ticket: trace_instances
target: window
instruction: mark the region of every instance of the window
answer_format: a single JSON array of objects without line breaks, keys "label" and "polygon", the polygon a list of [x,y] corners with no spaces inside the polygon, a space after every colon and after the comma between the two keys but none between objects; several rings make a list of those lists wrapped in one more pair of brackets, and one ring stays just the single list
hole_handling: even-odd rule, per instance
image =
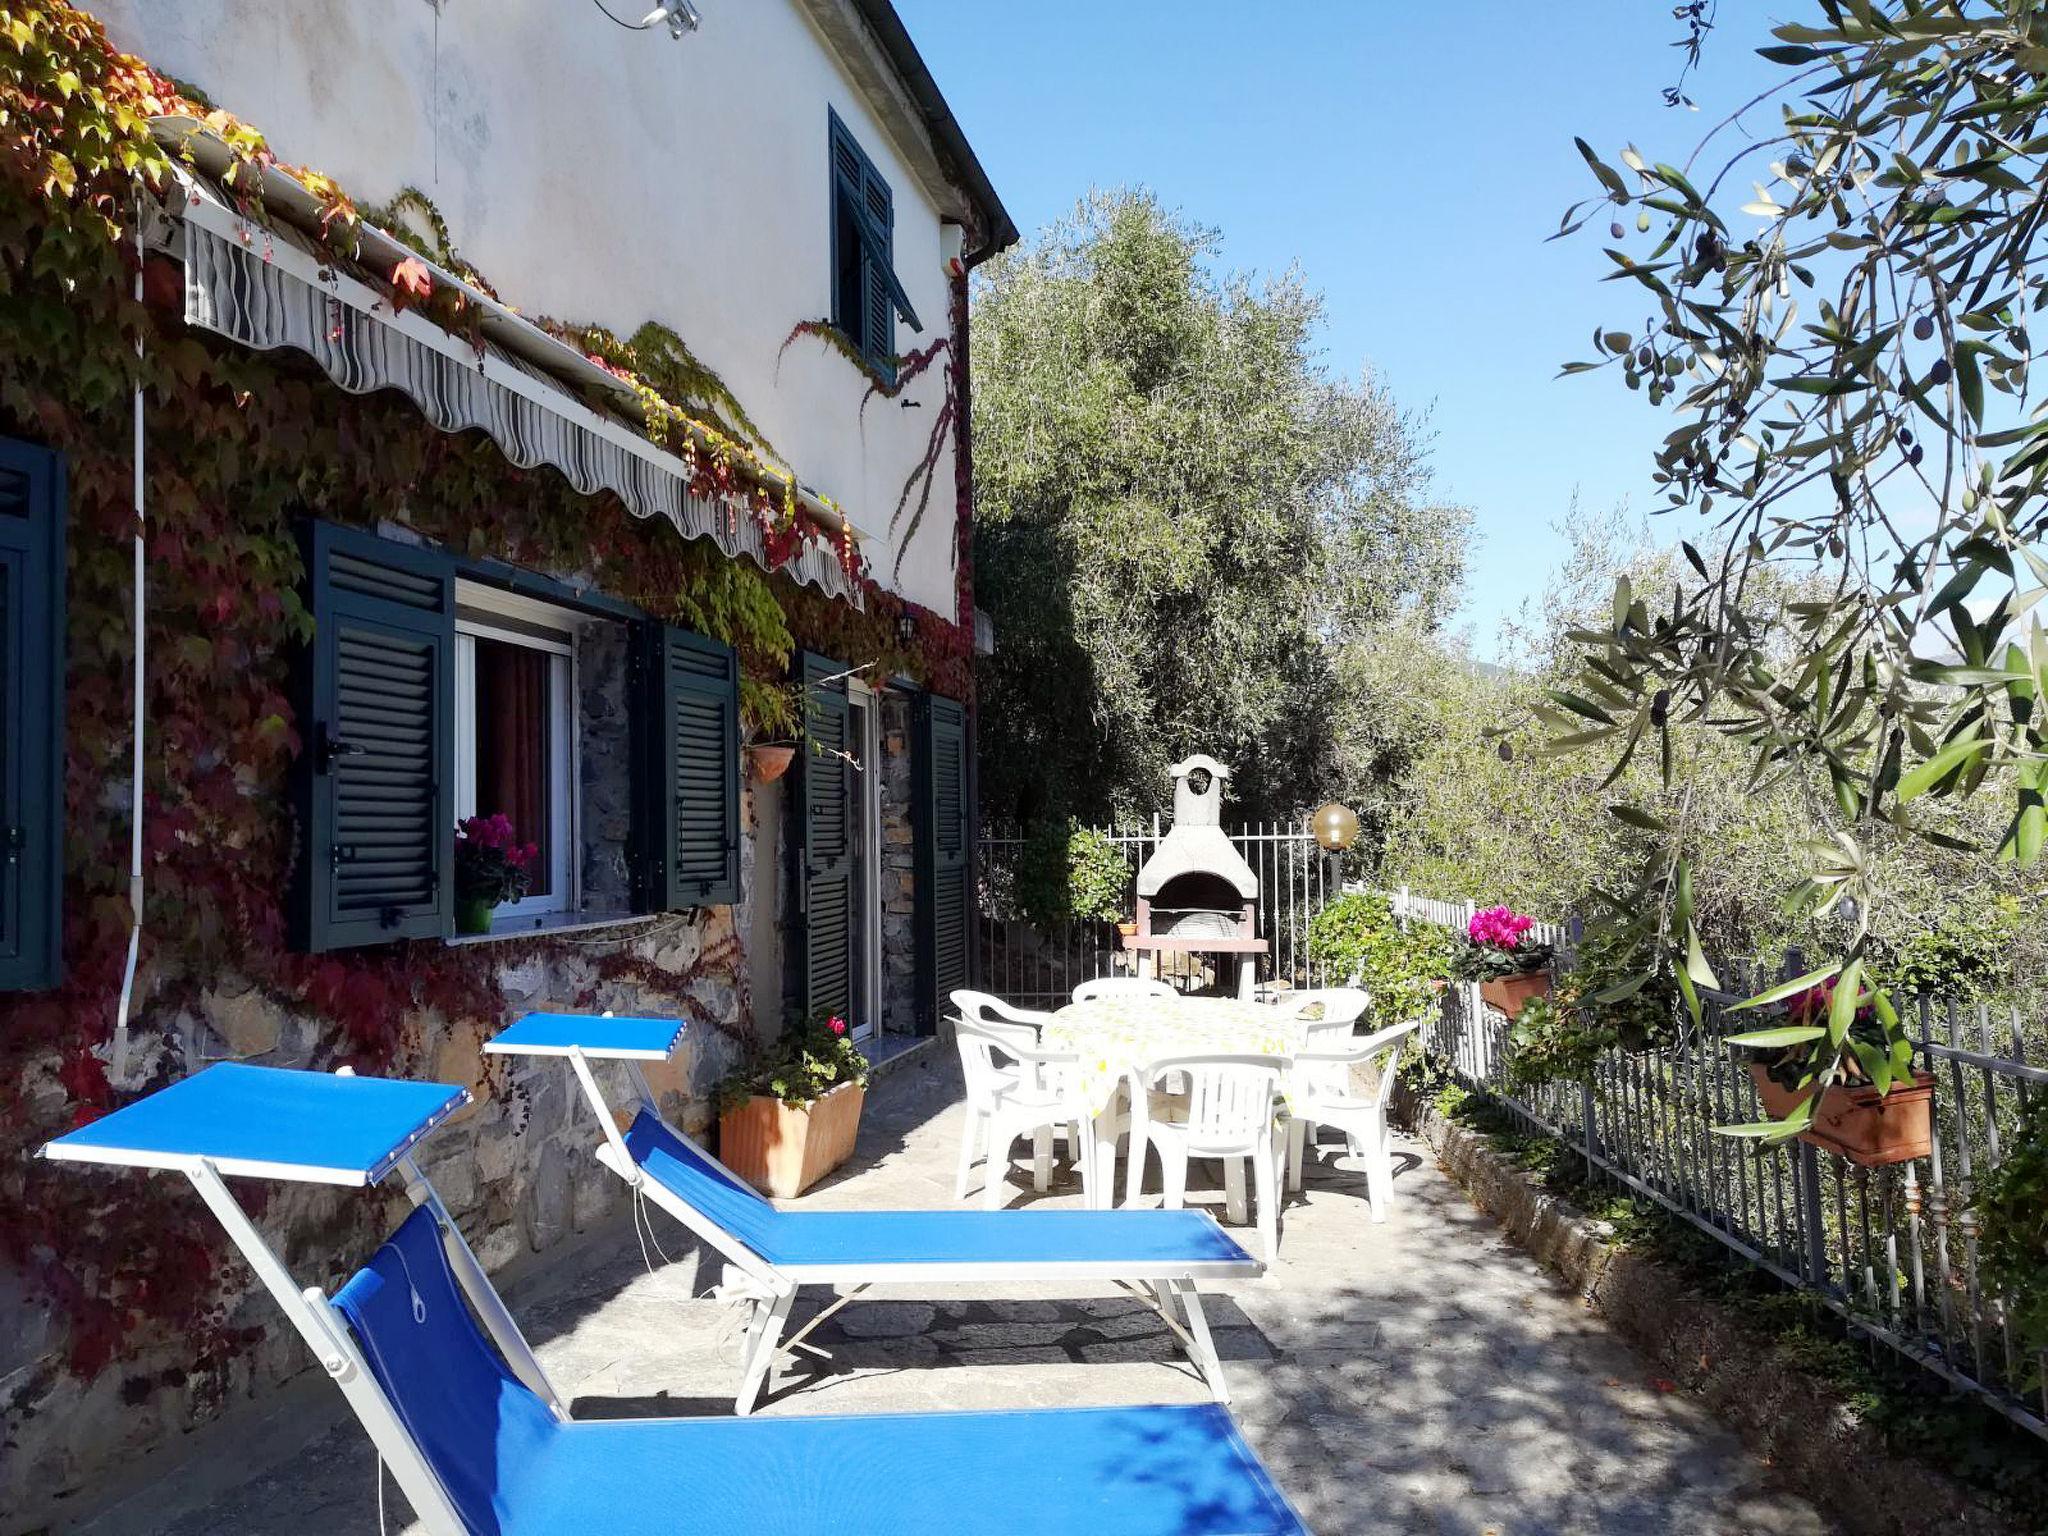
[{"label": "window", "polygon": [[63,809],[64,577],[65,462],[60,455],[32,444],[0,437],[0,991],[40,990],[56,985],[59,975]]},{"label": "window", "polygon": [[893,380],[895,368],[895,317],[899,313],[915,332],[923,329],[893,267],[893,197],[892,190],[835,112],[829,115],[833,280],[832,321],[872,364]]},{"label": "window", "polygon": [[299,794],[305,842],[292,903],[301,946],[317,951],[453,933],[453,825],[463,815],[503,813],[541,852],[536,881],[525,899],[499,908],[496,929],[515,933],[577,921],[729,903],[738,900],[738,663],[730,648],[580,595],[549,602],[553,584],[498,567],[472,581],[445,552],[317,522],[309,527],[307,556],[315,630],[308,656]]},{"label": "window", "polygon": [[520,841],[537,844],[539,853],[527,897],[496,909],[500,919],[571,910],[579,906],[575,852],[578,845],[577,713],[574,705],[577,616],[566,610],[468,581],[457,581],[455,695],[455,814],[458,821],[474,815],[506,815]]}]

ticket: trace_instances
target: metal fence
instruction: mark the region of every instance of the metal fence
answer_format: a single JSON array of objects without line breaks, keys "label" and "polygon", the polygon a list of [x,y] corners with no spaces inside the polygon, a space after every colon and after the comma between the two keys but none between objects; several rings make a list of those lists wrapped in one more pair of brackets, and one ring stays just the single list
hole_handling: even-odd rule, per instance
[{"label": "metal fence", "polygon": [[[979,986],[1024,1007],[1048,1007],[1067,1000],[1077,982],[1132,972],[1133,956],[1123,950],[1113,923],[1078,922],[1043,926],[1028,921],[1018,910],[1014,888],[1015,871],[1027,844],[1022,837],[990,837],[977,844],[982,889],[978,916]],[[1272,947],[1259,961],[1261,980],[1282,980],[1298,987],[1320,985],[1319,969],[1307,958],[1308,923],[1339,887],[1339,879],[1311,835],[1297,825],[1267,823],[1243,827],[1230,833],[1234,846],[1259,878],[1258,932]],[[1161,955],[1162,975],[1185,990],[1227,989],[1233,977],[1227,957]],[[1128,860],[1133,874],[1154,853],[1166,830],[1156,819],[1149,829],[1104,832]],[[1221,976],[1215,962],[1226,959]]]},{"label": "metal fence", "polygon": [[[1476,985],[1452,985],[1424,1038],[1466,1086],[1482,1091],[1525,1124],[1571,1146],[1601,1173],[1669,1210],[1790,1285],[1812,1292],[1858,1330],[1991,1404],[2036,1435],[2048,1440],[2048,1350],[2028,1358],[2007,1322],[2004,1303],[1981,1284],[1974,1184],[1998,1159],[2031,1098],[2048,1093],[2048,1034],[2013,1006],[1919,1001],[1917,1041],[1936,1082],[1933,1146],[1927,1159],[1868,1169],[1801,1141],[1768,1150],[1714,1133],[1713,1126],[1767,1119],[1748,1071],[1721,1038],[1755,1026],[1752,1015],[1727,1016],[1728,1005],[1776,980],[1755,966],[1722,971],[1741,992],[1707,994],[1703,1027],[1666,1051],[1606,1054],[1589,1084],[1558,1084],[1517,1094],[1506,1086],[1500,1070],[1509,1046],[1506,1018],[1481,1004]],[[1411,920],[1463,927],[1470,907],[1399,893],[1396,908]]]}]

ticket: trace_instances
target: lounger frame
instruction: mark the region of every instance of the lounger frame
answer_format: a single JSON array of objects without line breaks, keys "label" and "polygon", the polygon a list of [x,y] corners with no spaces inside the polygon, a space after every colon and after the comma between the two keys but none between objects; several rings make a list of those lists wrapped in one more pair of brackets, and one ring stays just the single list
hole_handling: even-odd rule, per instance
[{"label": "lounger frame", "polygon": [[[52,1159],[176,1171],[185,1175],[349,1403],[422,1525],[433,1536],[468,1536],[466,1526],[352,1338],[348,1324],[319,1286],[300,1288],[226,1184],[221,1174],[366,1188],[383,1181],[348,1171],[187,1155],[102,1149],[86,1156],[59,1146],[46,1150]],[[409,1154],[398,1157],[389,1170],[403,1177],[405,1192],[414,1205],[432,1209],[455,1278],[510,1368],[561,1420],[568,1421],[568,1411],[429,1180]]]},{"label": "lounger frame", "polygon": [[[750,1415],[765,1391],[772,1395],[779,1381],[781,1362],[817,1327],[874,1284],[953,1284],[1017,1280],[1020,1265],[988,1262],[779,1265],[770,1262],[640,1169],[628,1148],[613,1108],[597,1079],[591,1054],[578,1045],[542,1050],[506,1049],[503,1053],[565,1056],[604,1135],[595,1156],[644,1198],[674,1218],[728,1262],[728,1284],[739,1290],[749,1305],[735,1413]],[[1104,1261],[1032,1264],[1026,1273],[1034,1280],[1104,1282],[1121,1288],[1149,1306],[1186,1349],[1192,1363],[1217,1403],[1230,1403],[1228,1385],[1195,1282],[1202,1279],[1243,1278],[1263,1269],[1257,1261],[1204,1260],[1175,1265],[1170,1275],[1134,1275],[1130,1265]],[[666,1058],[656,1052],[605,1052],[603,1059],[617,1062],[629,1078],[638,1101],[629,1108],[661,1116],[641,1061]],[[834,1286],[843,1293],[790,1339],[783,1338],[798,1290],[806,1286]],[[693,1139],[669,1126],[669,1131],[710,1161],[710,1155]]]},{"label": "lounger frame", "polygon": [[[452,1278],[512,1376],[535,1394],[556,1422],[570,1424],[573,1418],[414,1156],[419,1141],[471,1100],[466,1090],[447,1084],[405,1085],[441,1089],[445,1096],[398,1139],[355,1162],[329,1166],[326,1160],[276,1161],[221,1154],[221,1137],[208,1150],[163,1150],[162,1137],[139,1132],[133,1141],[85,1140],[83,1130],[45,1146],[43,1154],[52,1160],[183,1173],[346,1399],[428,1536],[470,1536],[460,1508],[355,1339],[350,1319],[319,1286],[300,1287],[226,1183],[223,1174],[367,1189],[397,1175],[413,1207],[429,1212]],[[1239,1438],[1238,1444],[1253,1463],[1263,1491],[1297,1530],[1306,1531],[1265,1469]],[[323,1076],[252,1067],[239,1070],[327,1081]],[[672,1424],[670,1419],[608,1420],[618,1426]],[[130,1107],[105,1121],[114,1125]],[[164,1092],[189,1091],[182,1083]]]}]

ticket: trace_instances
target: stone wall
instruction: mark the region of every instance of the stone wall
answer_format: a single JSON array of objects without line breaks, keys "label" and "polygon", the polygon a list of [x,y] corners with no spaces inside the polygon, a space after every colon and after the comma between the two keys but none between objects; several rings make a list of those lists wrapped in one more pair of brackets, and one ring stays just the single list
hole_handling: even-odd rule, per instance
[{"label": "stone wall", "polygon": [[[245,1346],[217,1361],[193,1363],[177,1339],[146,1344],[86,1381],[60,1368],[64,1338],[46,1299],[26,1292],[11,1269],[0,1269],[0,1417],[0,1536],[36,1529],[121,1487],[176,1437],[224,1415],[257,1414],[280,1385],[314,1366],[303,1343],[214,1228],[208,1252],[223,1283],[224,1324]],[[481,1049],[497,1024],[424,1009],[410,1015],[391,1074],[463,1084],[475,1099],[423,1144],[420,1161],[487,1270],[555,1247],[614,1213],[628,1196],[625,1185],[593,1158],[600,1132],[564,1061],[541,1058],[485,1058]],[[650,1065],[646,1074],[671,1122],[696,1133],[710,1124],[710,1088],[734,1065],[753,1026],[747,945],[754,931],[754,881],[763,851],[772,870],[777,830],[772,819],[742,838],[739,903],[558,936],[504,935],[467,951],[493,967],[506,1019],[547,1008],[683,1016],[691,1022],[673,1062]],[[188,1008],[154,1013],[136,1031],[120,1088],[136,1092],[224,1060],[327,1071],[350,1049],[332,1025],[226,970]],[[631,898],[626,842],[631,828],[627,632],[622,624],[594,622],[580,636],[578,674],[584,901],[591,912],[626,910]],[[308,1184],[237,1184],[233,1185],[298,1280],[332,1287],[358,1264],[409,1208],[394,1186],[364,1193]],[[599,1068],[608,1091],[622,1102],[631,1090],[624,1070]],[[160,1175],[153,1197],[198,1200]],[[109,1184],[148,1176],[78,1172]]]},{"label": "stone wall", "polygon": [[[223,1413],[251,1410],[278,1385],[313,1366],[311,1355],[220,1234],[217,1254],[231,1282],[226,1323],[246,1333],[251,1346],[213,1370],[195,1369],[166,1349],[130,1357],[87,1382],[52,1368],[44,1353],[57,1342],[41,1301],[27,1299],[0,1269],[0,1302],[12,1315],[0,1353],[0,1532],[36,1530],[84,1488],[113,1487],[126,1462]],[[545,1251],[606,1218],[627,1199],[626,1185],[594,1159],[599,1130],[563,1060],[483,1057],[489,1026],[427,1011],[414,1018],[417,1042],[399,1074],[467,1085],[475,1100],[425,1142],[419,1160],[486,1268],[495,1271],[524,1254]],[[511,940],[498,975],[510,1015],[547,1007],[686,1015],[693,1021],[674,1060],[647,1071],[667,1117],[694,1132],[710,1122],[709,1088],[738,1058],[735,1035],[748,1027],[744,956],[733,969],[699,965],[752,921],[743,904],[553,940]],[[139,1080],[159,1080],[227,1059],[324,1070],[335,1046],[323,1023],[283,1006],[239,977],[225,976],[164,1031],[138,1036],[129,1071]],[[345,1276],[408,1209],[394,1186],[367,1193],[310,1185],[232,1182],[298,1280],[330,1286]],[[622,1101],[630,1089],[622,1068],[599,1068],[608,1092]],[[743,842],[743,877],[752,874],[752,839]],[[138,1180],[149,1176],[80,1172],[78,1177]]]},{"label": "stone wall", "polygon": [[1617,1242],[1612,1224],[1580,1211],[1548,1190],[1481,1133],[1447,1119],[1431,1104],[1405,1096],[1405,1117],[1478,1207],[1665,1373],[1668,1388],[1694,1396],[1851,1536],[2017,1536],[2038,1531],[2038,1513],[1964,1485],[1931,1457],[1914,1453],[1842,1382],[1812,1370],[1771,1324],[1708,1289],[1667,1261]]},{"label": "stone wall", "polygon": [[880,833],[880,862],[882,981],[882,1028],[888,1033],[916,1032],[915,878],[910,696],[898,689],[881,694]]},{"label": "stone wall", "polygon": [[578,642],[580,773],[582,796],[581,841],[581,877],[584,906],[595,912],[631,910],[631,880],[628,850],[632,812],[630,757],[631,735],[628,695],[629,634],[623,623],[586,624]]}]

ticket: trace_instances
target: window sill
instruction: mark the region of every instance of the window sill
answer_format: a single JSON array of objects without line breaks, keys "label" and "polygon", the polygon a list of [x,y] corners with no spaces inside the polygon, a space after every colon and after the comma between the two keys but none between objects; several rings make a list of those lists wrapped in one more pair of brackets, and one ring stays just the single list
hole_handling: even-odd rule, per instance
[{"label": "window sill", "polygon": [[450,946],[468,946],[619,928],[656,921],[662,914],[592,914],[583,912],[565,911],[502,919],[489,933],[447,935],[443,942]]}]

